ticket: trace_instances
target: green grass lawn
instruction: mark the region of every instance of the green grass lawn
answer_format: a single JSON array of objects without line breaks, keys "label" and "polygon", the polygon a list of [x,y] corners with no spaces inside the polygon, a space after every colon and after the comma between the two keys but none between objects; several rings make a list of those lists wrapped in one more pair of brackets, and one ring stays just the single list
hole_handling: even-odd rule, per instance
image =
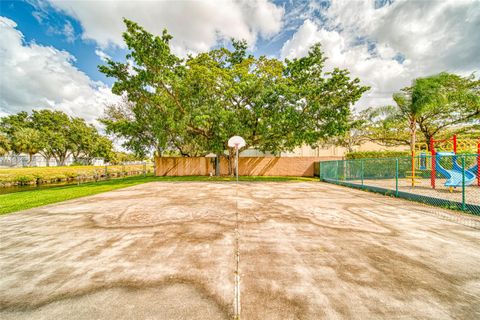
[{"label": "green grass lawn", "polygon": [[[0,195],[0,215],[17,211],[36,207],[72,199],[100,193],[154,181],[166,182],[187,181],[235,181],[235,178],[229,177],[215,177],[195,176],[173,177],[138,176],[136,177],[129,177],[122,179],[114,179],[106,181],[86,183],[79,185],[71,185],[24,191]],[[295,181],[318,181],[318,178],[298,177],[240,177],[240,181],[278,182]]]}]

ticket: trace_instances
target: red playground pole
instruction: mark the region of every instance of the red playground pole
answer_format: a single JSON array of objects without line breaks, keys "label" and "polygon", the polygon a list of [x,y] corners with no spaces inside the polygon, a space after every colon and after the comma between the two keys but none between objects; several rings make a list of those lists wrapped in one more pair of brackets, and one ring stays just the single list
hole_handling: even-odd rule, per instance
[{"label": "red playground pole", "polygon": [[431,163],[432,161],[431,168],[431,185],[434,190],[435,188],[435,184],[436,166],[436,159],[434,146],[434,142],[433,138],[430,138],[430,148],[432,156]]},{"label": "red playground pole", "polygon": [[457,151],[457,137],[455,134],[453,137],[453,151],[456,155]]}]

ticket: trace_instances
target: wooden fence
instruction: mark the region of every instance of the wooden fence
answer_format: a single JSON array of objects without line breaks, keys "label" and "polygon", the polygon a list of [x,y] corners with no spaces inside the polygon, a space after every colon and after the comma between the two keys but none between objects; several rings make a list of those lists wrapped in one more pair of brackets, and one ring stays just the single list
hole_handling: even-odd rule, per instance
[{"label": "wooden fence", "polygon": [[[310,177],[314,176],[314,163],[319,161],[336,160],[343,159],[340,157],[239,157],[239,175],[244,176],[299,176]],[[215,174],[215,158],[195,157],[160,157],[156,159],[156,176],[206,176]],[[221,175],[228,175],[228,160],[224,158],[220,158],[220,171]]]}]

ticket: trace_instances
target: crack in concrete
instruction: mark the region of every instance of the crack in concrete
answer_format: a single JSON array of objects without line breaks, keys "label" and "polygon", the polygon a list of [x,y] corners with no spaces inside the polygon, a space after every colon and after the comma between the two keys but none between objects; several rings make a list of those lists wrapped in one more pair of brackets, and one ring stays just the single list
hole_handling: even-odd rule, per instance
[{"label": "crack in concrete", "polygon": [[241,294],[240,287],[240,278],[239,269],[240,259],[239,236],[240,238],[239,231],[239,220],[238,197],[238,180],[235,189],[235,213],[236,217],[235,230],[235,259],[236,263],[235,272],[235,277],[234,281],[235,285],[234,294],[235,299],[234,304],[234,314],[236,319],[240,319],[241,309],[241,305],[240,298]]}]

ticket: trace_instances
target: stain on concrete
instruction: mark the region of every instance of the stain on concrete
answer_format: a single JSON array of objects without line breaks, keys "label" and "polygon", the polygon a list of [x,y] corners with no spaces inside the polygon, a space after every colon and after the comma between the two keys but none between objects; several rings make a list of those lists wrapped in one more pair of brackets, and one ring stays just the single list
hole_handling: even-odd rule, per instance
[{"label": "stain on concrete", "polygon": [[346,318],[357,319],[414,318],[439,319],[480,318],[480,233],[475,218],[461,217],[467,223],[457,224],[459,218],[449,211],[323,183],[239,183],[237,197],[234,183],[183,182],[179,183],[151,183],[20,212],[0,217],[0,319],[47,319],[58,318],[81,319],[172,319],[232,319],[234,292],[236,203],[238,203],[242,319],[325,319]]}]

